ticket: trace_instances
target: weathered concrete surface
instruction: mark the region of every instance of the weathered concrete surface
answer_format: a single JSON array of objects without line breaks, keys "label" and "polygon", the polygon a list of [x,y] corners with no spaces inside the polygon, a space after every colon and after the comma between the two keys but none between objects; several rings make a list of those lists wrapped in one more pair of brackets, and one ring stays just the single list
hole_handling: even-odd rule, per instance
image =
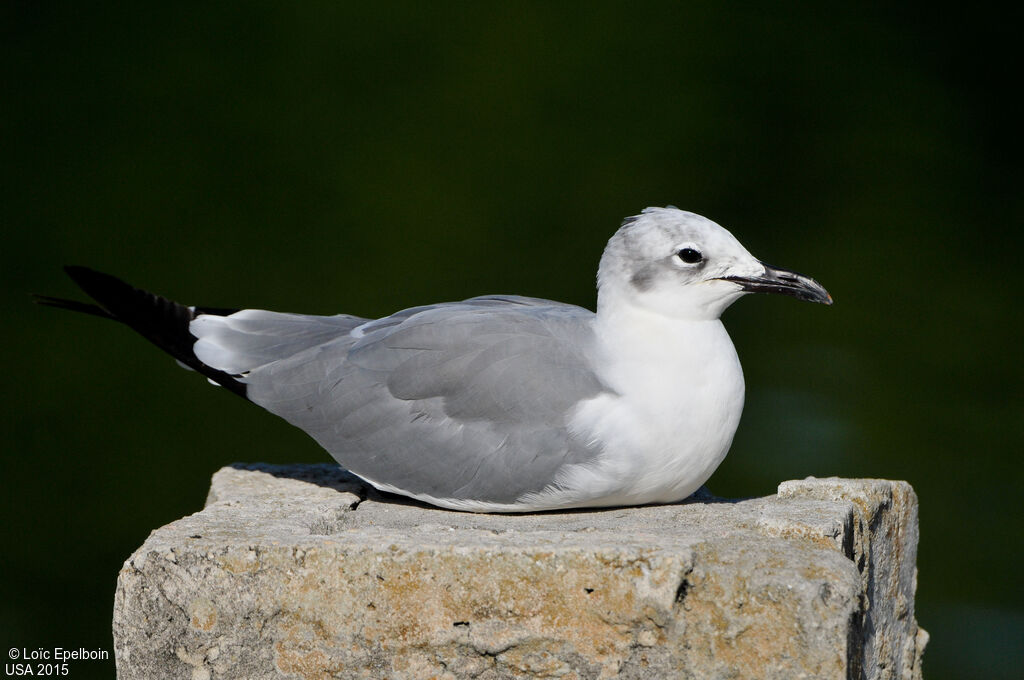
[{"label": "weathered concrete surface", "polygon": [[121,570],[115,602],[114,635],[119,678],[595,678],[919,678],[926,634],[916,626],[913,607],[917,537],[917,499],[907,483],[872,480],[811,479],[781,484],[779,495],[737,502],[710,499],[680,505],[529,515],[477,515],[447,511],[374,494],[334,466],[238,465],[215,473],[206,509],[154,531]]}]

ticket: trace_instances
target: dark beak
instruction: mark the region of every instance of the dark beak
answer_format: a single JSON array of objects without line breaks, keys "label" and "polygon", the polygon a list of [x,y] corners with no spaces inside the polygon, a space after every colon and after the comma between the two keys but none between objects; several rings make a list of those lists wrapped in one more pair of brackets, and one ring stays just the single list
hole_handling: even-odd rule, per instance
[{"label": "dark beak", "polygon": [[785,270],[762,263],[766,270],[763,275],[756,277],[722,277],[722,280],[731,281],[740,285],[745,292],[760,293],[774,293],[792,296],[800,300],[831,305],[833,301],[830,295],[823,286],[813,279],[793,271]]}]

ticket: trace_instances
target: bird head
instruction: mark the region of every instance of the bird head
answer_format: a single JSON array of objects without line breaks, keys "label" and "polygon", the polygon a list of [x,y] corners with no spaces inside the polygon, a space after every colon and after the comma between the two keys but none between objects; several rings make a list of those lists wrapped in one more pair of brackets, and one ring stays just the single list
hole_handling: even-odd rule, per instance
[{"label": "bird head", "polygon": [[807,276],[763,263],[749,253],[730,232],[714,222],[698,215],[672,207],[652,208],[644,209],[641,214],[627,219],[609,241],[602,257],[598,274],[599,308],[613,301],[617,304],[624,303],[670,317],[693,319],[717,319],[730,304],[746,293],[773,293],[830,305],[833,299],[820,284]]}]

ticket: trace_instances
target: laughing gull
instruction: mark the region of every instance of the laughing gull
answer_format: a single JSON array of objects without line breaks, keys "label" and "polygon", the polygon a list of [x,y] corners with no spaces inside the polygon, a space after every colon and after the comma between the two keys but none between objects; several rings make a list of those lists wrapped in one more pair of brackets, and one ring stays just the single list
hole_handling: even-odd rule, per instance
[{"label": "laughing gull", "polygon": [[608,243],[599,264],[597,311],[543,299],[498,294],[412,308],[375,320],[343,314],[328,316],[182,306],[85,267],[65,267],[68,274],[98,305],[40,296],[41,303],[106,317],[125,323],[193,370],[307,432],[344,467],[376,488],[451,509],[484,512],[522,512],[568,508],[666,503],[684,500],[708,479],[726,455],[739,422],[744,400],[744,379],[736,352],[719,315],[744,293],[775,293],[831,305],[831,296],[814,279],[757,261],[726,229],[699,215],[671,207],[649,208],[625,221]]}]

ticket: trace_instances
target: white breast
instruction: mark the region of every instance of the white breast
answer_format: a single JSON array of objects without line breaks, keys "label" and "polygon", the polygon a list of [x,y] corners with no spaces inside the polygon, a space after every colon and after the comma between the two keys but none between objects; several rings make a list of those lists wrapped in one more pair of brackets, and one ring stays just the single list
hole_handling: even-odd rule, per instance
[{"label": "white breast", "polygon": [[640,310],[627,310],[603,321],[599,329],[601,378],[616,394],[606,394],[579,404],[571,421],[572,431],[585,440],[600,443],[603,452],[596,464],[566,467],[559,479],[563,501],[608,505],[672,502],[687,497],[708,479],[727,454],[740,419],[744,398],[744,382],[738,357],[723,324],[717,320],[675,320]]}]

